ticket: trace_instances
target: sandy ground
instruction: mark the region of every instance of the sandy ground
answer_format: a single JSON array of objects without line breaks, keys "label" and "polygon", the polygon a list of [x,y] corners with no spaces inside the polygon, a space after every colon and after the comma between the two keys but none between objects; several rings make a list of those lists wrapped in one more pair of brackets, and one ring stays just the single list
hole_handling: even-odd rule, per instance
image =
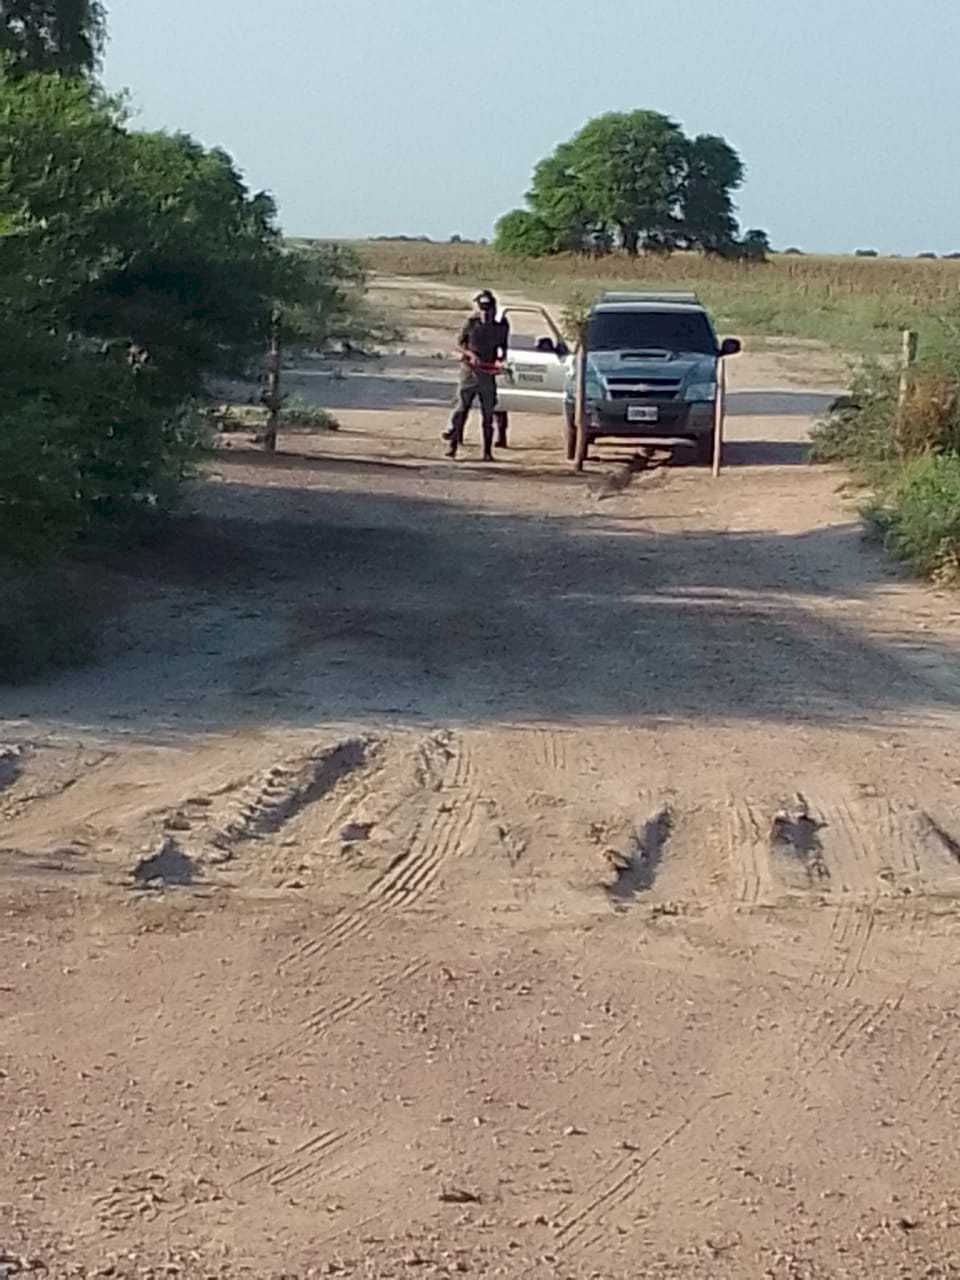
[{"label": "sandy ground", "polygon": [[577,477],[560,458],[558,420],[514,419],[512,448],[494,468],[477,462],[475,423],[462,462],[440,458],[459,293],[385,280],[381,294],[409,312],[406,351],[336,376],[321,365],[291,372],[289,386],[338,410],[339,434],[285,439],[273,460],[236,438],[192,499],[196,515],[143,557],[130,611],[99,666],[0,696],[0,1276],[306,1277],[311,1275],[738,1278],[943,1277],[960,1273],[960,756],[956,599],[910,584],[864,541],[838,472],[803,466],[801,440],[844,376],[837,361],[817,346],[767,342],[731,365],[730,464],[718,482],[692,466],[656,471],[605,501],[601,483],[624,450],[606,449]]}]

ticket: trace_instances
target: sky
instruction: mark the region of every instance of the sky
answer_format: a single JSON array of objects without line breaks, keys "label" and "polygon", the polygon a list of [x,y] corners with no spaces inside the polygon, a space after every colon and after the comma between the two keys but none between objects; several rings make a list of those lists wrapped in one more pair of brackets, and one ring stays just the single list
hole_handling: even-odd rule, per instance
[{"label": "sky", "polygon": [[748,177],[737,197],[742,226],[766,228],[775,246],[833,253],[865,248],[905,254],[960,251],[960,2],[954,0],[647,0],[205,0],[108,0],[110,37],[103,77],[109,88],[130,90],[137,128],[182,130],[231,152],[252,187],[273,192],[288,235],[357,238],[380,234],[489,237],[499,215],[521,204],[534,164],[593,116],[609,110],[654,109],[677,120],[688,134],[720,133],[741,153]]}]

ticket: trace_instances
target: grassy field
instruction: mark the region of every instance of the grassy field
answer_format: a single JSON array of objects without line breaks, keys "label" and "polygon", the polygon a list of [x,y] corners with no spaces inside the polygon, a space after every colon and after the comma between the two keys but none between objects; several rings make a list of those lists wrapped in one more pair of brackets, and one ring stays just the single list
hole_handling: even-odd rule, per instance
[{"label": "grassy field", "polygon": [[918,330],[924,350],[942,347],[951,315],[960,329],[960,261],[779,255],[760,266],[714,260],[681,253],[665,259],[613,256],[596,261],[573,256],[521,261],[500,258],[487,246],[394,242],[358,242],[356,247],[371,270],[381,273],[463,282],[466,290],[482,286],[534,289],[543,300],[563,304],[587,300],[604,288],[675,288],[695,291],[710,308],[722,333],[813,338],[850,353],[893,354],[902,328]]}]

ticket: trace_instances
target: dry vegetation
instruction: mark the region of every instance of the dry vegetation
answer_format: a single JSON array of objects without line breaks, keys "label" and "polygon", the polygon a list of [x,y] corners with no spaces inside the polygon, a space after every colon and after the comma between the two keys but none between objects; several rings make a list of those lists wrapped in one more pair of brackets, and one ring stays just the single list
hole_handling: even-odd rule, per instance
[{"label": "dry vegetation", "polygon": [[521,261],[503,259],[488,246],[407,242],[366,242],[357,245],[368,268],[380,273],[535,288],[542,298],[564,304],[605,287],[669,287],[695,290],[710,307],[723,331],[819,339],[847,352],[893,353],[903,327],[918,329],[925,346],[942,345],[943,317],[957,312],[960,299],[960,262],[943,260],[834,257],[778,255],[765,264],[738,263],[688,254],[632,259],[617,254],[597,260],[570,256]]}]

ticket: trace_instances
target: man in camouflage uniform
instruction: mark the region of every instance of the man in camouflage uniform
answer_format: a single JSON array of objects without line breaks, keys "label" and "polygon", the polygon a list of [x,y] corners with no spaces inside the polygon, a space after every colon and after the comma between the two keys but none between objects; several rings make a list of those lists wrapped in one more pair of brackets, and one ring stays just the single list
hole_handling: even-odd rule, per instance
[{"label": "man in camouflage uniform", "polygon": [[449,442],[447,456],[454,459],[463,440],[464,427],[474,402],[479,397],[482,415],[483,461],[493,461],[494,413],[497,397],[496,374],[507,355],[509,339],[509,327],[506,321],[497,319],[497,300],[489,290],[484,290],[474,298],[477,309],[462,326],[458,341],[462,361],[459,385],[450,425],[443,438]]}]

